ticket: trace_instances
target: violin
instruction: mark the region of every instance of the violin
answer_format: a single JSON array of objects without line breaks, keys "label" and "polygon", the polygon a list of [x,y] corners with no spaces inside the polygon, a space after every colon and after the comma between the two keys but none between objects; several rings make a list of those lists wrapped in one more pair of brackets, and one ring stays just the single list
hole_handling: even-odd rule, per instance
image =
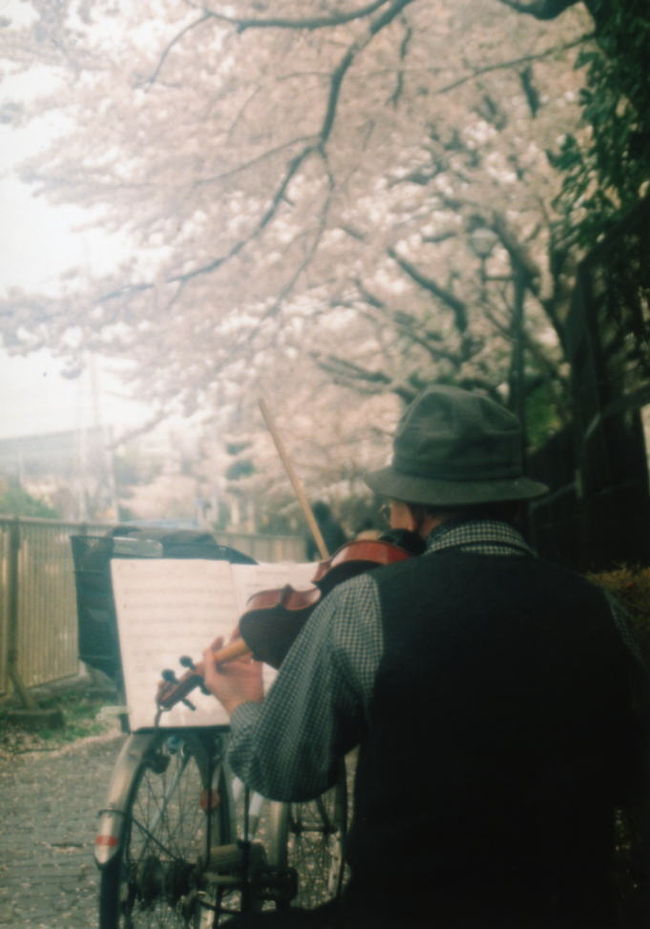
[{"label": "violin", "polygon": [[[416,534],[400,530],[394,530],[377,539],[354,540],[343,545],[331,557],[320,562],[312,580],[313,587],[303,590],[296,590],[288,584],[281,588],[257,592],[249,598],[246,609],[239,622],[240,637],[212,654],[213,660],[219,665],[251,653],[257,659],[278,669],[293,642],[315,608],[332,589],[342,582],[374,568],[399,562],[421,553],[425,543]],[[202,686],[205,667],[203,661],[195,663],[188,657],[182,657],[179,662],[189,670],[177,680],[173,671],[163,671],[156,698],[159,708],[166,710],[181,701],[194,708],[186,698],[191,691]]]}]

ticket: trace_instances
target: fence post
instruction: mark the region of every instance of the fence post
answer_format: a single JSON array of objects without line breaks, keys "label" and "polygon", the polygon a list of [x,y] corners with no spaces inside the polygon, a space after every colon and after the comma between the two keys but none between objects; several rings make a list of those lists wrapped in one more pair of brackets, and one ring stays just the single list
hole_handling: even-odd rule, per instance
[{"label": "fence post", "polygon": [[25,709],[34,709],[36,705],[34,699],[29,693],[23,682],[18,669],[19,601],[19,557],[21,542],[20,520],[17,516],[10,524],[9,533],[8,584],[8,632],[7,671],[15,689]]}]

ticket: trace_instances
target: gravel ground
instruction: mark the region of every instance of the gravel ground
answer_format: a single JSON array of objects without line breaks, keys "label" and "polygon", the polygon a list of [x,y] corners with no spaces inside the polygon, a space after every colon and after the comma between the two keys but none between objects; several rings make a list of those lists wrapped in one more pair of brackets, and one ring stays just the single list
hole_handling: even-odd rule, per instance
[{"label": "gravel ground", "polygon": [[[111,772],[125,736],[119,732],[117,721],[113,718],[106,721],[104,734],[86,736],[55,748],[49,747],[42,738],[14,729],[5,729],[0,735],[0,927],[15,929],[97,929],[99,874],[93,855],[97,814],[104,804]],[[304,891],[308,894],[312,878],[319,895],[324,888],[320,845],[312,847],[309,833],[304,834],[305,851],[312,862],[304,873],[297,859],[289,862],[301,869]],[[311,814],[307,804],[304,815],[307,822]],[[267,827],[261,823],[261,837]]]},{"label": "gravel ground", "polygon": [[113,732],[98,736],[90,736],[53,751],[31,751],[12,757],[0,757],[0,926],[15,929],[94,929],[97,924],[98,872],[92,855],[97,812],[103,804],[111,770],[124,737]]}]

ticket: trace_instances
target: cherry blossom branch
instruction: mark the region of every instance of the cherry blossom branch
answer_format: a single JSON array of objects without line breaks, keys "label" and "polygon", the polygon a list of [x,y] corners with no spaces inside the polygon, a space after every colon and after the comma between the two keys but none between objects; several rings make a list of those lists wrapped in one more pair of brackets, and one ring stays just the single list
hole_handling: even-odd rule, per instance
[{"label": "cherry blossom branch", "polygon": [[502,62],[498,62],[474,69],[471,73],[437,89],[435,94],[445,94],[457,88],[486,74],[496,71],[514,68],[531,62],[545,59],[576,47],[593,38],[593,33],[587,33],[572,41],[558,46],[553,46],[538,53],[533,53]]},{"label": "cherry blossom branch", "polygon": [[569,7],[577,4],[580,0],[528,0],[528,2],[522,2],[522,0],[498,0],[504,5],[517,12],[527,14],[541,20],[548,20],[556,18]]},{"label": "cherry blossom branch", "polygon": [[185,27],[176,34],[161,53],[156,67],[150,76],[142,81],[137,86],[142,86],[154,84],[169,54],[175,45],[190,32],[212,18],[210,13],[205,13],[196,20]]},{"label": "cherry blossom branch", "polygon": [[454,314],[457,329],[461,334],[465,332],[468,326],[467,307],[465,303],[448,290],[429,277],[425,275],[407,260],[399,255],[394,249],[390,248],[387,253],[411,279],[424,289],[428,291],[445,304]]},{"label": "cherry blossom branch", "polygon": [[301,136],[289,140],[281,144],[268,149],[251,159],[223,172],[202,178],[194,182],[192,186],[198,188],[222,181],[233,177],[261,164],[279,153],[300,143],[306,143],[314,136]]},{"label": "cherry blossom branch", "polygon": [[255,28],[272,28],[306,30],[313,30],[338,26],[369,16],[386,4],[389,0],[374,0],[373,3],[348,13],[337,13],[326,16],[317,17],[297,18],[269,17],[247,18],[233,16],[215,11],[208,7],[203,6],[204,14],[235,26],[239,32]]},{"label": "cherry blossom branch", "polygon": [[[275,191],[264,212],[251,232],[237,241],[224,253],[206,264],[169,278],[167,283],[183,285],[194,278],[212,273],[234,258],[245,248],[261,236],[264,231],[275,217],[281,205],[286,199],[288,188],[304,163],[314,154],[324,156],[325,148],[333,129],[342,86],[347,73],[358,56],[372,41],[378,33],[392,23],[413,0],[392,0],[381,14],[369,23],[366,34],[353,42],[348,47],[330,76],[330,86],[320,130],[308,144],[289,161]],[[102,299],[112,299],[120,295],[126,296],[129,291],[148,289],[154,285],[133,285],[133,289],[126,287],[118,293],[108,295]],[[382,0],[363,9],[365,16],[385,5],[387,0]],[[362,14],[358,10],[355,19]],[[198,25],[199,20],[192,25]]]}]

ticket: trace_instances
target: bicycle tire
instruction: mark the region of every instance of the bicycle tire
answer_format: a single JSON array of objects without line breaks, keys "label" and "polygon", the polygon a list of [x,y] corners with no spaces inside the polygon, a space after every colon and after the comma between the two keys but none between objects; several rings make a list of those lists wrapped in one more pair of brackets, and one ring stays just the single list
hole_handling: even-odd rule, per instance
[{"label": "bicycle tire", "polygon": [[274,804],[270,817],[269,833],[266,842],[270,861],[280,867],[293,868],[297,872],[298,892],[291,905],[311,909],[338,897],[342,890],[345,878],[344,845],[348,819],[348,792],[345,766],[342,762],[340,774],[335,785],[316,799],[307,802]]},{"label": "bicycle tire", "polygon": [[222,766],[215,758],[209,737],[191,733],[160,730],[133,776],[124,813],[125,820],[119,852],[101,872],[99,900],[99,929],[196,929],[212,923],[200,917],[207,912],[201,903],[202,875],[212,846],[231,842],[233,825],[229,789]]}]

